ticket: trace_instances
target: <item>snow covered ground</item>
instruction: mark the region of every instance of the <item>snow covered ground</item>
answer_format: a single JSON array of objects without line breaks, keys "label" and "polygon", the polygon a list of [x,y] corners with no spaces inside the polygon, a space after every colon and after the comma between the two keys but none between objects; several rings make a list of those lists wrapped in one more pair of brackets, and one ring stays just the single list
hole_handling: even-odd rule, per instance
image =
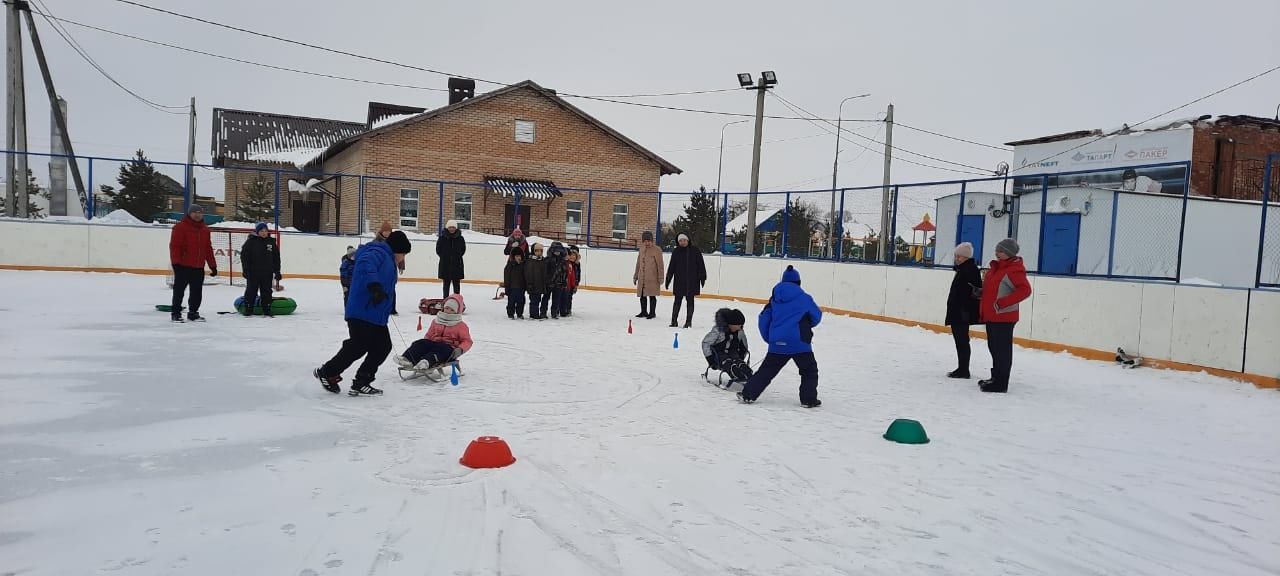
[{"label": "snow covered ground", "polygon": [[[949,335],[834,316],[816,330],[823,408],[799,408],[792,368],[752,406],[700,381],[703,360],[696,346],[719,302],[700,300],[695,329],[681,331],[679,350],[663,320],[640,320],[626,333],[635,298],[621,294],[579,293],[572,320],[508,322],[490,286],[464,285],[475,349],[465,357],[462,384],[401,383],[389,362],[380,373],[381,399],[328,395],[308,373],[335,351],[344,334],[337,282],[286,280],[287,294],[301,302],[298,315],[270,319],[223,316],[238,289],[205,287],[207,323],[172,325],[152,305],[169,301],[162,277],[0,271],[0,381],[0,574],[477,574],[532,575],[661,574],[1258,575],[1280,573],[1280,394],[1201,374],[1130,369],[1045,352],[1017,350],[1010,395],[981,395],[973,383],[943,379],[953,360]],[[519,461],[505,470],[472,471],[457,464],[468,441],[483,434],[506,437]],[[879,437],[897,416],[920,419],[934,441],[924,446],[895,445]],[[405,283],[400,288],[400,310],[439,292],[439,284]],[[405,313],[397,321],[404,338],[413,339],[418,315]],[[985,374],[990,361],[978,340],[975,369]],[[741,305],[753,320],[758,305]]]}]

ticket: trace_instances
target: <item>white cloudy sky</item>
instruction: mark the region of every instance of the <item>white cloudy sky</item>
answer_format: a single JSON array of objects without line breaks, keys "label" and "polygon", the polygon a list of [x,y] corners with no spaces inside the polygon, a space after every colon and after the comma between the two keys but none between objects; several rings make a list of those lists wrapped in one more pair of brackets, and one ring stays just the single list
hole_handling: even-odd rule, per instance
[{"label": "white cloudy sky", "polygon": [[[733,88],[736,72],[778,71],[777,94],[821,116],[832,118],[842,97],[870,92],[871,96],[845,104],[844,118],[877,118],[892,101],[898,122],[991,144],[1074,129],[1113,127],[1143,119],[1280,64],[1280,3],[1275,0],[1074,0],[1070,2],[1007,0],[827,1],[679,1],[613,2],[566,0],[461,2],[297,0],[144,0],[150,4],[222,22],[415,65],[506,82],[532,79],[547,87],[576,94],[624,94]],[[198,104],[197,160],[209,162],[210,108],[226,107],[363,121],[368,100],[434,107],[445,103],[444,93],[376,86],[276,72],[171,50],[68,25],[68,29],[99,64],[132,90],[163,105],[183,105],[194,95]],[[187,118],[158,112],[122,92],[91,69],[41,20],[40,27],[59,91],[70,101],[70,120],[77,153],[123,157],[142,147],[152,158],[181,161],[186,152]],[[347,58],[185,21],[110,0],[41,0],[57,16],[170,43],[271,64],[383,81],[444,87],[445,77]],[[576,104],[683,168],[685,174],[664,178],[662,188],[673,191],[716,186],[719,131],[731,118],[577,100]],[[765,147],[761,189],[829,187],[834,138],[805,121],[770,120],[765,127]],[[1178,113],[1273,115],[1280,100],[1279,71]],[[894,143],[905,149],[989,170],[1012,154],[898,129]],[[722,188],[745,191],[749,182],[751,128],[746,123],[727,128]],[[754,97],[743,90],[724,93],[644,99],[655,104],[744,113],[754,112]],[[881,178],[881,155],[843,144],[840,185],[875,185]],[[31,148],[47,149],[49,117],[33,56],[28,59]],[[915,181],[960,178],[961,174],[896,162],[894,180]],[[795,115],[771,98],[767,114]],[[878,140],[878,124],[854,124]]]}]

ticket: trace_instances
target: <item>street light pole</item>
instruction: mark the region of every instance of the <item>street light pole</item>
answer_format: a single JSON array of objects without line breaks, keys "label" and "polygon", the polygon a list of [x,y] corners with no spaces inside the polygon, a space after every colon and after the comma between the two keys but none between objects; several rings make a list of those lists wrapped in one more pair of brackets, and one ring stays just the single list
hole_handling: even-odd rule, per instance
[{"label": "street light pole", "polygon": [[869,94],[864,94],[847,97],[841,101],[838,108],[835,153],[833,159],[833,169],[831,203],[828,227],[827,257],[834,257],[836,217],[843,218],[843,214],[837,215],[837,197],[838,158],[840,151],[840,145],[842,133],[841,127],[842,121],[842,110],[844,103],[850,100],[869,96]]},{"label": "street light pole", "polygon": [[721,225],[719,221],[720,214],[721,182],[723,158],[724,140],[725,129],[729,126],[742,123],[749,122],[745,119],[726,123],[722,126],[720,138],[719,155],[717,174],[717,179],[715,191],[716,193],[714,201],[714,206],[716,210],[715,219],[715,228],[718,239],[719,235],[719,230]]},{"label": "street light pole", "polygon": [[754,255],[754,244],[756,228],[757,195],[759,186],[759,175],[763,128],[763,115],[766,91],[768,86],[762,76],[754,89],[757,93],[752,165],[750,184],[750,192],[748,202],[748,219],[745,240],[745,250],[748,255]]}]

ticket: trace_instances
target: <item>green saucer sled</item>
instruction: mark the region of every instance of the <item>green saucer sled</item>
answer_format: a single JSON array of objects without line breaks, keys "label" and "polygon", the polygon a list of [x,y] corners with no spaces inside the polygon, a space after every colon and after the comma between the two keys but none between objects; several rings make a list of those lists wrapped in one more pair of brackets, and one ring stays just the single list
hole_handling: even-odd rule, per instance
[{"label": "green saucer sled", "polygon": [[[285,297],[273,297],[270,307],[272,315],[288,315],[293,313],[297,307],[296,301],[291,298]],[[244,297],[237,297],[234,303],[237,312],[242,314],[245,312]],[[260,314],[264,313],[261,304],[254,306],[253,314]]]},{"label": "green saucer sled", "polygon": [[883,436],[886,440],[906,444],[928,444],[929,440],[923,427],[918,421],[907,419],[896,419],[889,427]]}]

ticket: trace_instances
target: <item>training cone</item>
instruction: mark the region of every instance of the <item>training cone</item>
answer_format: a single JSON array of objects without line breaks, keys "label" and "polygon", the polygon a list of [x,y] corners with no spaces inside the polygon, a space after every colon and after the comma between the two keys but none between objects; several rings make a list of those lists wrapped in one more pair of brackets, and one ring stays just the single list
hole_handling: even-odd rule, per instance
[{"label": "training cone", "polygon": [[675,337],[673,341],[673,348],[678,350],[679,346],[678,333],[675,333]]},{"label": "training cone", "polygon": [[421,314],[418,319],[417,327],[416,331],[421,331],[422,329],[422,319]]},{"label": "training cone", "polygon": [[628,326],[627,331],[628,335],[633,333],[632,321],[628,319]]},{"label": "training cone", "polygon": [[456,362],[452,364],[450,379],[451,385],[455,386],[459,386],[459,378],[457,364]]},{"label": "training cone", "polygon": [[908,444],[926,444],[930,441],[923,427],[918,421],[909,419],[896,419],[889,427],[883,436],[887,440],[899,443]]},{"label": "training cone", "polygon": [[499,437],[493,436],[481,436],[470,443],[459,462],[463,465],[472,468],[499,468],[509,466],[516,461],[505,441]]}]

